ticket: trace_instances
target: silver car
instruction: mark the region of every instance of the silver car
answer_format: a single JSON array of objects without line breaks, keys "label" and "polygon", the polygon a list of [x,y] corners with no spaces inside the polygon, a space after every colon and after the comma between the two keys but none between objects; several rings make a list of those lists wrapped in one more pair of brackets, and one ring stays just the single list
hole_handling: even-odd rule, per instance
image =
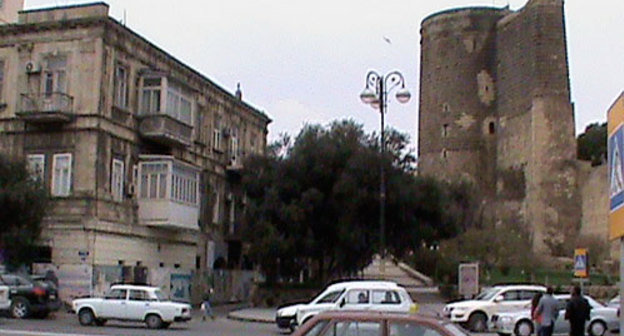
[{"label": "silver car", "polygon": [[[500,313],[492,316],[490,323],[491,330],[501,335],[530,336],[534,331],[534,325],[530,315],[530,303],[526,308],[520,311]],[[607,307],[592,298],[588,296],[584,296],[588,301],[591,307],[590,321],[587,324],[587,331],[590,336],[602,336],[608,331],[615,331],[619,329],[619,319],[617,315],[617,308]],[[563,295],[555,295],[555,298],[559,301],[560,311],[554,326],[553,334],[558,335],[568,335],[570,327],[569,322],[564,318],[566,305],[570,298],[568,293]]]}]

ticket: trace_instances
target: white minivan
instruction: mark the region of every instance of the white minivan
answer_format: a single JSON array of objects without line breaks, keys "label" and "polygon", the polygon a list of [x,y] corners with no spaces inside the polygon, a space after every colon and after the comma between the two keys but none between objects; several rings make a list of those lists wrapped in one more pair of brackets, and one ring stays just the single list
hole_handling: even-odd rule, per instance
[{"label": "white minivan", "polygon": [[408,312],[418,309],[405,289],[394,282],[386,281],[347,281],[330,285],[320,294],[309,303],[292,305],[280,308],[276,314],[276,322],[279,328],[287,328],[292,330],[302,324],[322,311],[333,310],[367,310],[391,312]]}]

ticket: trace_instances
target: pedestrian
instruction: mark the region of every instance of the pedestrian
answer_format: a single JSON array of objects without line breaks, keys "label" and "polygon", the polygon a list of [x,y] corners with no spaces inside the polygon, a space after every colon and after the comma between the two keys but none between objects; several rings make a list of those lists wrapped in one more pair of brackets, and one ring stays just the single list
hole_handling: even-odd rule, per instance
[{"label": "pedestrian", "polygon": [[539,336],[541,335],[541,329],[542,315],[537,313],[537,307],[541,298],[544,294],[540,292],[537,292],[533,297],[531,301],[531,315],[534,325],[534,330],[536,335]]},{"label": "pedestrian", "polygon": [[552,336],[553,332],[554,324],[558,316],[559,311],[558,306],[558,301],[553,297],[554,291],[553,287],[548,287],[546,294],[541,297],[538,304],[537,309],[536,307],[537,314],[541,316],[541,335],[538,336]]},{"label": "pedestrian", "polygon": [[215,317],[213,313],[210,301],[210,295],[212,294],[213,290],[211,287],[210,290],[205,294],[200,309],[201,307],[202,315],[202,321],[205,321],[207,317],[210,317],[214,321]]},{"label": "pedestrian", "polygon": [[570,301],[566,305],[565,319],[570,321],[570,336],[584,336],[585,332],[585,324],[590,318],[590,314],[591,308],[587,300],[582,295],[580,287],[577,285],[572,288]]}]

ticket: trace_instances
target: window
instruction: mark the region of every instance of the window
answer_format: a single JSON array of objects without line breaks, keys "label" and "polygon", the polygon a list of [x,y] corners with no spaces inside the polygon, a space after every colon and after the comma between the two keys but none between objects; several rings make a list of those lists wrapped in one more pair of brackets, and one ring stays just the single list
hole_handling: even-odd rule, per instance
[{"label": "window", "polygon": [[192,124],[192,104],[191,100],[181,87],[170,82],[168,85],[167,94],[167,113],[174,118],[188,124]]},{"label": "window", "polygon": [[346,302],[348,304],[365,304],[369,303],[369,294],[367,290],[352,290],[348,292],[347,291]]},{"label": "window", "polygon": [[139,112],[139,114],[147,115],[152,114],[156,114],[161,112],[161,78],[151,78],[143,78],[143,84],[141,106]]},{"label": "window", "polygon": [[443,336],[440,332],[428,326],[420,324],[416,322],[408,321],[404,322],[400,322],[390,322],[389,325],[390,332],[389,333],[390,336]]},{"label": "window", "polygon": [[217,128],[216,127],[213,131],[213,149],[219,151],[221,148],[221,131]]},{"label": "window", "polygon": [[301,336],[318,336],[322,330],[329,322],[328,320],[320,320],[303,335]]},{"label": "window", "polygon": [[339,321],[329,327],[322,335],[325,336],[382,336],[382,328],[380,322],[358,321]]},{"label": "window", "polygon": [[124,108],[128,108],[128,90],[129,76],[129,72],[127,68],[121,64],[117,64],[115,68],[114,77],[114,104],[119,107]]},{"label": "window", "polygon": [[32,177],[38,181],[43,182],[45,177],[44,178],[45,166],[45,155],[41,154],[32,154],[27,156],[27,161],[28,169]]},{"label": "window", "polygon": [[127,291],[123,289],[113,289],[107,293],[105,297],[106,299],[113,300],[125,300],[126,298],[126,293]]},{"label": "window", "polygon": [[158,161],[156,162],[145,162],[140,164],[140,176],[139,197],[146,199],[166,199],[195,206],[199,203],[199,175],[197,171],[191,167],[173,162]]},{"label": "window", "polygon": [[51,57],[47,59],[47,67],[43,74],[43,91],[45,95],[49,97],[54,93],[67,93],[66,73],[66,69],[67,62],[66,57],[62,56],[56,57]]},{"label": "window", "polygon": [[[142,77],[141,103],[139,114],[145,115],[165,113],[173,118],[189,125],[193,125],[193,101],[190,93],[179,85],[175,84],[163,77]],[[162,111],[162,104],[164,104],[165,109]],[[163,93],[167,94],[164,96],[160,95]]]},{"label": "window", "polygon": [[372,303],[375,304],[400,304],[401,302],[399,294],[395,291],[391,290],[374,290],[372,293]]},{"label": "window", "polygon": [[230,149],[230,158],[231,164],[236,164],[238,160],[239,149],[239,145],[238,139],[236,135],[231,136]]},{"label": "window", "polygon": [[167,183],[167,177],[169,169],[168,167],[168,163],[162,162],[152,162],[148,163],[141,163],[140,173],[141,177],[140,184],[140,191],[139,198],[156,199],[163,199],[167,197],[167,191],[166,187]]},{"label": "window", "polygon": [[198,202],[198,175],[196,171],[181,165],[174,164],[173,169],[171,189],[172,195],[171,199],[182,203],[197,204]]},{"label": "window", "polygon": [[519,291],[513,290],[509,291],[508,291],[503,294],[503,300],[506,301],[513,301],[520,300],[520,295]]},{"label": "window", "polygon": [[449,133],[449,124],[444,124],[442,130],[442,135],[443,137],[447,137]]},{"label": "window", "polygon": [[52,192],[52,196],[67,196],[70,194],[72,173],[72,154],[65,153],[63,154],[54,154],[53,159]]},{"label": "window", "polygon": [[495,132],[495,126],[494,122],[490,122],[488,126],[489,130],[489,134],[494,134]]},{"label": "window", "polygon": [[112,163],[111,176],[111,193],[115,201],[120,202],[123,200],[124,182],[125,177],[124,164],[122,160],[117,159],[113,159]]},{"label": "window", "polygon": [[149,298],[149,296],[145,291],[141,290],[130,290],[129,293],[129,300],[140,301],[147,301]]},{"label": "window", "polygon": [[0,101],[3,101],[3,97],[4,97],[3,93],[4,81],[4,68],[5,62],[2,60],[0,60]]},{"label": "window", "polygon": [[342,290],[338,291],[334,291],[327,294],[320,299],[319,299],[317,303],[333,303],[337,301],[344,291],[345,290]]}]

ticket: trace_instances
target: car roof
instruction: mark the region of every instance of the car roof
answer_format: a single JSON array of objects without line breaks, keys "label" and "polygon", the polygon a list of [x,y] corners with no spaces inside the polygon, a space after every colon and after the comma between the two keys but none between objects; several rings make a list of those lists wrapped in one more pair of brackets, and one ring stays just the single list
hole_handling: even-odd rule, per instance
[{"label": "car roof", "polygon": [[387,319],[396,320],[408,320],[419,321],[437,324],[445,322],[445,320],[426,315],[400,312],[376,311],[348,310],[329,310],[327,311],[323,311],[316,315],[320,318],[342,319],[367,320]]},{"label": "car roof", "polygon": [[493,288],[498,289],[531,289],[546,290],[546,287],[541,285],[528,285],[530,284],[524,285],[515,284],[513,285],[499,285],[493,286]]},{"label": "car roof", "polygon": [[150,286],[137,285],[133,285],[117,284],[119,285],[115,285],[111,286],[111,289],[126,289],[145,290],[156,290],[160,288],[156,287]]},{"label": "car roof", "polygon": [[332,284],[327,287],[327,289],[339,289],[362,288],[362,287],[369,288],[401,288],[397,283],[390,281],[368,280],[355,280],[353,281],[346,281]]}]

